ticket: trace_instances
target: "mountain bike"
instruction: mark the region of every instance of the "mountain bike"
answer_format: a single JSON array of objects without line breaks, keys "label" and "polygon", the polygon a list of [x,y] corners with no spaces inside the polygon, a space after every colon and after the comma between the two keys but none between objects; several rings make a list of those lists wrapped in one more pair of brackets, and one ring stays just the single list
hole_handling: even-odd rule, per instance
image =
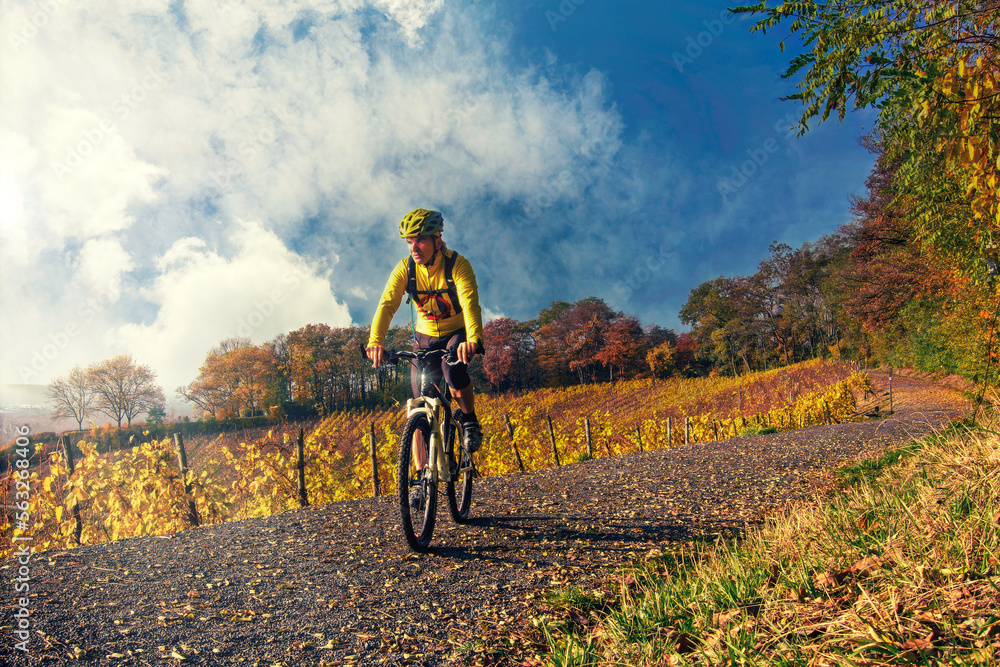
[{"label": "mountain bike", "polygon": [[428,549],[435,524],[439,482],[445,480],[450,513],[455,523],[467,523],[471,506],[473,479],[476,475],[474,463],[466,447],[460,409],[451,410],[451,391],[444,379],[439,380],[444,390],[430,380],[430,369],[442,359],[451,366],[460,363],[453,349],[444,350],[396,351],[387,353],[386,362],[394,365],[404,359],[410,360],[418,369],[420,397],[407,400],[407,417],[399,444],[397,467],[398,504],[402,529],[407,542],[414,551],[423,552]]}]

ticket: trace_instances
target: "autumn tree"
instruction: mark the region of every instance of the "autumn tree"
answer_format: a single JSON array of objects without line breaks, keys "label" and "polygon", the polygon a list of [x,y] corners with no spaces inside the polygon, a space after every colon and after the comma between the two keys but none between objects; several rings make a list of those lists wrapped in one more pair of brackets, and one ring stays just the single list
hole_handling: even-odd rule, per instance
[{"label": "autumn tree", "polygon": [[[997,192],[1000,169],[997,123],[1000,118],[999,58],[1000,1],[958,0],[949,3],[930,0],[786,1],[738,7],[733,11],[763,14],[752,30],[765,32],[781,25],[800,39],[805,50],[792,58],[785,77],[799,77],[798,91],[788,97],[805,105],[800,124],[804,132],[811,119],[825,120],[833,114],[843,119],[848,110],[869,107],[878,109],[876,128],[887,152],[900,160],[895,172],[900,192],[909,202],[909,211],[920,239],[936,248],[937,252],[965,257],[982,256],[967,250],[986,246],[1000,224]],[[966,262],[965,270],[982,273],[985,261]]]},{"label": "autumn tree", "polygon": [[677,335],[675,331],[656,324],[651,324],[643,328],[643,337],[644,345],[650,349],[656,347],[665,342],[676,343]]},{"label": "autumn tree", "polygon": [[251,346],[235,349],[225,357],[224,368],[232,384],[232,397],[236,414],[251,416],[264,411],[263,399],[274,380],[276,368],[276,360],[266,346]]},{"label": "autumn tree", "polygon": [[53,406],[52,417],[57,418],[70,418],[76,421],[78,425],[78,429],[82,429],[83,420],[94,406],[96,396],[93,388],[88,380],[87,370],[79,366],[74,366],[65,377],[56,378],[48,387],[48,395]]},{"label": "autumn tree", "polygon": [[116,421],[120,429],[124,418],[130,426],[133,419],[157,407],[164,407],[165,398],[161,387],[155,383],[156,375],[147,365],[138,365],[130,355],[120,355],[111,359],[96,363],[87,368],[86,379],[94,394],[96,409]]},{"label": "autumn tree", "polygon": [[[399,363],[394,367],[385,365],[371,371],[365,366],[366,373],[371,373],[374,379],[374,384],[372,388],[373,402],[393,404],[397,402],[404,402],[412,393],[410,381],[411,365],[406,363]],[[412,348],[414,342],[412,330],[408,327],[398,326],[389,328],[386,338],[385,345],[386,350],[402,350]],[[368,329],[363,329],[362,342],[368,342]]]},{"label": "autumn tree", "polygon": [[483,358],[483,370],[489,383],[494,391],[504,391],[512,389],[526,389],[530,386],[534,364],[534,340],[531,336],[526,324],[513,319],[504,317],[491,320],[484,325],[484,334],[486,353]]},{"label": "autumn tree", "polygon": [[697,351],[698,345],[696,339],[688,332],[683,332],[677,336],[676,347],[676,354],[675,367],[680,374],[686,377],[695,377],[707,374],[707,369],[697,360]]},{"label": "autumn tree", "polygon": [[177,389],[179,395],[206,411],[226,415],[252,414],[262,408],[263,398],[277,377],[277,362],[271,350],[265,346],[253,346],[247,338],[226,338],[215,348],[211,350],[200,368],[198,377],[188,386]]},{"label": "autumn tree", "polygon": [[734,353],[735,348],[731,340],[731,333],[739,328],[731,323],[740,321],[739,304],[732,296],[741,279],[721,276],[706,282],[692,289],[688,299],[679,314],[681,322],[693,326],[690,335],[697,343],[698,356],[716,366],[729,365],[735,368]]},{"label": "autumn tree", "polygon": [[[293,398],[300,403],[310,405],[324,413],[364,402],[368,387],[364,360],[359,351],[364,342],[365,332],[358,328],[334,328],[324,324],[309,324],[288,334],[285,340],[288,351],[288,370]],[[387,375],[383,372],[375,372],[376,384],[382,383]]]},{"label": "autumn tree", "polygon": [[535,343],[536,357],[544,386],[560,386],[574,383],[574,376],[569,367],[569,362],[566,356],[569,313],[574,309],[570,303],[563,301],[556,301],[540,311],[538,316],[530,325]]},{"label": "autumn tree", "polygon": [[619,379],[625,375],[626,369],[633,370],[643,355],[644,333],[637,317],[618,312],[607,324],[603,336],[603,343],[595,355],[596,360],[611,370],[611,379],[614,380],[614,370],[618,369]]},{"label": "autumn tree", "polygon": [[290,371],[291,352],[287,342],[287,335],[283,333],[262,345],[273,357],[275,365],[273,380],[269,390],[264,398],[269,406],[287,406],[291,403],[292,389],[292,383]]},{"label": "autumn tree", "polygon": [[771,256],[762,262],[756,275],[762,290],[758,299],[762,314],[784,363],[825,356],[833,350],[839,350],[841,337],[846,329],[842,300],[838,294],[837,277],[842,270],[852,246],[850,238],[839,234],[831,234],[814,243],[806,242],[797,251],[782,243],[771,243]]},{"label": "autumn tree", "polygon": [[594,379],[602,363],[595,357],[603,344],[603,331],[609,321],[615,316],[615,312],[600,298],[588,297],[574,303],[556,302],[540,312],[534,336],[536,344],[538,362],[547,386],[561,386]]},{"label": "autumn tree", "polygon": [[646,362],[654,376],[658,378],[666,378],[671,376],[675,372],[676,368],[677,352],[675,344],[668,341],[665,341],[647,351]]},{"label": "autumn tree", "polygon": [[992,308],[994,297],[990,289],[978,286],[961,264],[978,260],[974,251],[955,265],[956,256],[937,252],[922,239],[910,206],[912,199],[901,185],[898,177],[899,157],[885,151],[882,143],[869,136],[864,142],[876,156],[876,163],[866,183],[866,196],[852,200],[853,223],[843,230],[852,237],[854,246],[842,278],[845,309],[862,324],[865,349],[872,349],[883,359],[895,365],[903,364],[933,371],[961,372],[972,377],[982,372],[983,357],[981,346],[989,337],[981,314]]},{"label": "autumn tree", "polygon": [[770,256],[761,262],[756,273],[750,276],[721,277],[706,282],[691,290],[690,297],[680,311],[681,321],[692,326],[691,336],[697,343],[697,358],[720,370],[726,368],[733,374],[762,370],[775,363],[789,364],[806,359],[840,353],[842,335],[849,329],[838,282],[850,250],[850,239],[842,235],[830,235],[815,243],[806,243],[796,250],[783,243],[773,242],[770,247]]},{"label": "autumn tree", "polygon": [[853,248],[850,253],[849,270],[845,276],[846,297],[845,308],[871,333],[892,331],[908,325],[901,317],[906,306],[919,297],[941,294],[946,287],[946,280],[919,240],[913,219],[900,192],[896,176],[900,163],[899,159],[885,154],[881,144],[868,140],[867,145],[878,158],[866,182],[867,195],[852,199],[853,223],[842,230],[853,238]]}]

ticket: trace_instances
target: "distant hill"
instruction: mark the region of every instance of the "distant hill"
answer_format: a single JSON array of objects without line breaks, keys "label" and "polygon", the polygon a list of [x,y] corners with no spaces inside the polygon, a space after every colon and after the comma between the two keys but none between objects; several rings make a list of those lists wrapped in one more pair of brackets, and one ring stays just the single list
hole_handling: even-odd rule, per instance
[{"label": "distant hill", "polygon": [[54,419],[50,417],[51,409],[47,394],[47,385],[29,384],[0,384],[0,443],[7,443],[15,437],[15,428],[27,425],[33,434],[45,431],[60,432],[77,427],[75,421],[64,419]]},{"label": "distant hill", "polygon": [[48,404],[47,389],[47,385],[33,384],[8,384],[4,385],[0,385],[0,407],[7,406],[36,406],[40,407]]}]

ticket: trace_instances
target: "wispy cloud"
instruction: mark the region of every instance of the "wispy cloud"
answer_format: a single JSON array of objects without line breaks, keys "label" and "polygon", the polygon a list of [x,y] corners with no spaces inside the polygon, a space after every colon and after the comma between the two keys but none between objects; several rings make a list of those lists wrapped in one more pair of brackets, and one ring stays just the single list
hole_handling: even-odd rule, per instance
[{"label": "wispy cloud", "polygon": [[[47,381],[72,366],[127,351],[157,369],[168,392],[193,378],[207,351],[223,337],[244,332],[258,342],[311,322],[367,324],[370,296],[378,293],[389,267],[402,255],[394,226],[403,213],[420,204],[445,209],[452,246],[483,262],[484,307],[507,313],[513,287],[523,283],[526,295],[538,294],[524,274],[489,280],[485,261],[510,268],[525,260],[558,271],[528,240],[565,240],[585,200],[614,169],[622,125],[601,74],[562,71],[551,60],[528,65],[510,54],[486,6],[395,0],[266,3],[220,0],[182,3],[60,3],[44,23],[24,32],[39,4],[9,1],[0,23],[0,194],[0,283],[2,382]],[[67,343],[50,356],[41,352],[39,330]],[[46,361],[25,381],[21,360],[37,354]],[[502,210],[510,220],[530,221],[530,229],[499,225],[490,213]],[[563,268],[600,249],[600,240],[591,239]],[[539,201],[547,201],[543,216],[525,217]],[[107,282],[120,285],[118,296],[105,299]]]}]

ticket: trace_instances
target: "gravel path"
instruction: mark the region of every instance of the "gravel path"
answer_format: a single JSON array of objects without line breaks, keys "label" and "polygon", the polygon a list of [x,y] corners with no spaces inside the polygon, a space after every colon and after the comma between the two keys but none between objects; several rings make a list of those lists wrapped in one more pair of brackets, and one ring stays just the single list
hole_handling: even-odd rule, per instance
[{"label": "gravel path", "polygon": [[[592,583],[609,569],[639,557],[666,541],[694,539],[756,525],[767,511],[794,499],[809,497],[829,483],[831,469],[850,461],[875,456],[966,413],[970,406],[958,394],[923,381],[894,378],[894,415],[880,420],[810,428],[794,432],[733,439],[586,462],[526,474],[476,480],[472,525],[455,526],[441,504],[432,553],[420,556],[408,552],[399,533],[393,496],[293,510],[266,518],[203,527],[161,538],[140,538],[30,556],[30,638],[27,652],[15,649],[18,601],[14,588],[19,564],[13,559],[0,564],[6,589],[0,599],[0,664],[84,664],[438,665],[482,661],[506,629],[523,628],[525,615],[546,587]],[[883,414],[887,409],[886,376],[874,373]]]}]

